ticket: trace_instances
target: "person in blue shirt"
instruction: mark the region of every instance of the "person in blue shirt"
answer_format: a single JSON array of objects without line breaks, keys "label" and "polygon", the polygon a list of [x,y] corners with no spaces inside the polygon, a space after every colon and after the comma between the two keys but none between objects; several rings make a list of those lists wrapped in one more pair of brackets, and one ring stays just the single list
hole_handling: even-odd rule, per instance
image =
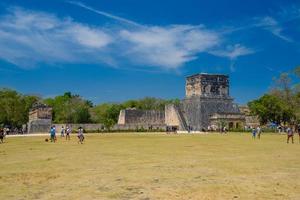
[{"label": "person in blue shirt", "polygon": [[55,142],[56,140],[56,133],[55,126],[52,126],[50,130],[50,140],[51,142]]},{"label": "person in blue shirt", "polygon": [[257,131],[255,127],[252,129],[252,138],[255,139],[256,137],[256,135]]}]

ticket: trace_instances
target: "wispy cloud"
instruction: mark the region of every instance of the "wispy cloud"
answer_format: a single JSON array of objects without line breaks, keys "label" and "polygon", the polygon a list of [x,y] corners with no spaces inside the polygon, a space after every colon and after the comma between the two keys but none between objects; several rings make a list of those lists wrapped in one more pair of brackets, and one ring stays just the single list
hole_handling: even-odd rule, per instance
[{"label": "wispy cloud", "polygon": [[267,16],[266,17],[260,18],[258,22],[258,23],[255,24],[256,27],[260,27],[268,31],[269,31],[275,36],[279,38],[288,42],[292,42],[293,40],[290,38],[286,36],[281,32],[283,32],[283,28],[282,27],[277,20],[276,21],[273,17]]},{"label": "wispy cloud", "polygon": [[238,44],[234,45],[230,45],[226,46],[226,48],[222,50],[217,50],[211,51],[211,54],[222,57],[226,57],[230,59],[230,60],[234,60],[241,56],[243,56],[255,53],[255,51],[254,50],[241,45],[242,44]]},{"label": "wispy cloud", "polygon": [[93,12],[100,15],[116,20],[120,22],[121,22],[136,26],[144,26],[140,24],[131,20],[129,20],[125,18],[120,17],[106,12],[98,10],[84,4],[84,3],[76,1],[66,1],[69,3],[80,7]]},{"label": "wispy cloud", "polygon": [[241,45],[242,44],[238,44],[234,45],[229,45],[224,49],[220,49],[211,51],[210,53],[214,55],[222,57],[226,57],[230,59],[231,63],[230,65],[230,69],[233,73],[235,70],[235,63],[237,58],[243,56],[249,55],[255,53],[255,50],[251,49]]},{"label": "wispy cloud", "polygon": [[37,63],[58,63],[65,62],[69,63],[84,62],[91,59],[100,62],[106,62],[105,56],[99,56],[97,52],[102,51],[112,42],[111,36],[107,34],[100,28],[95,28],[75,22],[70,19],[60,19],[55,16],[47,13],[28,11],[18,8],[12,9],[10,14],[3,16],[0,20],[0,58],[16,65],[26,67],[34,66]]},{"label": "wispy cloud", "polygon": [[220,36],[216,32],[210,31],[201,26],[181,25],[172,25],[174,26],[160,27],[150,27],[134,30],[121,30],[120,35],[128,48],[126,55],[134,62],[155,66],[164,66],[168,68],[176,68],[186,62],[196,59],[198,53],[205,52],[217,46],[220,42]]},{"label": "wispy cloud", "polygon": [[119,62],[129,62],[135,66],[158,67],[165,69],[177,69],[188,62],[198,58],[198,54],[206,52],[216,56],[224,57],[234,60],[240,56],[254,53],[254,51],[239,44],[229,44],[224,42],[224,35],[215,30],[207,28],[203,25],[179,25],[153,26],[145,25],[108,13],[94,9],[79,2],[70,2],[73,4],[90,11],[132,26],[124,26],[108,25],[104,27],[98,26],[93,26],[76,22],[70,18],[60,18],[50,13],[26,10],[19,8],[10,9],[9,13],[0,17],[0,58],[16,65],[27,68],[31,67],[44,63],[52,64],[61,63],[106,63],[107,65],[117,67]]}]

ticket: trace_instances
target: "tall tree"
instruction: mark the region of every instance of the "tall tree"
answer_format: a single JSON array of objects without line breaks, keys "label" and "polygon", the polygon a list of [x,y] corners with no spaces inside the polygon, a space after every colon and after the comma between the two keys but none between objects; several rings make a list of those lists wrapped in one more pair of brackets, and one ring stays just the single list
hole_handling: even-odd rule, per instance
[{"label": "tall tree", "polygon": [[91,117],[89,111],[91,107],[91,102],[83,99],[78,95],[73,95],[69,92],[64,93],[64,95],[58,96],[57,95],[54,99],[50,98],[44,100],[44,102],[53,108],[53,121],[56,123],[87,123],[91,122]]},{"label": "tall tree", "polygon": [[256,115],[259,117],[260,123],[265,124],[269,122],[277,123],[278,124],[291,122],[294,118],[295,116],[292,109],[289,106],[287,102],[274,95],[268,94],[267,94],[256,100],[249,102],[248,105],[250,109],[252,114]]},{"label": "tall tree", "polygon": [[8,125],[16,127],[20,127],[23,123],[24,124],[28,122],[28,113],[33,103],[37,102],[40,98],[35,96],[23,95],[21,94],[16,91],[8,89],[0,89],[0,124],[4,125]]}]

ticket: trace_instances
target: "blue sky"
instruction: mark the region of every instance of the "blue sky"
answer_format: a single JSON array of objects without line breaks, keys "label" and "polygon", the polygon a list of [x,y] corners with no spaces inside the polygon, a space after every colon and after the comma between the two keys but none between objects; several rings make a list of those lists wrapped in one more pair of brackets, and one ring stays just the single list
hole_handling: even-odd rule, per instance
[{"label": "blue sky", "polygon": [[272,84],[272,78],[285,71],[289,71],[300,64],[300,1],[270,0],[260,1],[256,0],[238,1],[212,0],[208,1],[194,0],[166,0],[162,1],[154,0],[84,0],[79,1],[1,0],[0,8],[0,86],[15,89],[26,94],[37,94],[47,98],[69,91],[78,94],[96,103],[105,102],[117,102],[149,96],[163,98],[184,98],[185,77],[195,73],[224,73],[230,76],[230,93],[237,103],[244,104],[268,91]]}]

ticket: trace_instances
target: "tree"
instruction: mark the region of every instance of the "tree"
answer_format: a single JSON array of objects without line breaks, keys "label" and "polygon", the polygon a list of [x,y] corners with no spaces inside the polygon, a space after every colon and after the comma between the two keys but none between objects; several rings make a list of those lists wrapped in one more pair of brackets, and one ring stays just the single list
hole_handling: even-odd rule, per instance
[{"label": "tree", "polygon": [[73,95],[69,92],[67,92],[63,94],[65,95],[57,96],[54,99],[50,98],[44,100],[45,103],[53,108],[53,121],[56,123],[87,123],[91,122],[91,118],[89,110],[91,108],[92,104],[91,102],[83,99],[78,95]]},{"label": "tree", "polygon": [[21,94],[16,91],[8,89],[0,89],[0,124],[5,125],[7,125],[15,127],[21,127],[23,123],[24,124],[28,122],[28,114],[29,110],[32,106],[32,104],[38,101],[39,97],[34,96],[24,95]]},{"label": "tree", "polygon": [[135,108],[143,110],[158,110],[163,111],[165,107],[166,104],[174,103],[175,104],[179,104],[180,100],[178,99],[170,100],[166,100],[157,98],[149,97],[145,97],[145,98],[137,100],[129,100],[121,104],[125,108]]},{"label": "tree", "polygon": [[94,120],[95,122],[102,123],[105,127],[105,128],[109,130],[113,126],[117,123],[119,115],[121,109],[124,109],[123,105],[119,104],[107,103],[102,104],[98,105],[92,109]]},{"label": "tree", "polygon": [[291,122],[295,117],[293,111],[289,106],[287,102],[274,95],[268,94],[267,94],[256,100],[252,101],[248,103],[248,105],[252,114],[257,115],[259,119],[261,124],[266,124],[269,122],[273,122],[277,124],[281,124],[281,122],[286,123]]}]

